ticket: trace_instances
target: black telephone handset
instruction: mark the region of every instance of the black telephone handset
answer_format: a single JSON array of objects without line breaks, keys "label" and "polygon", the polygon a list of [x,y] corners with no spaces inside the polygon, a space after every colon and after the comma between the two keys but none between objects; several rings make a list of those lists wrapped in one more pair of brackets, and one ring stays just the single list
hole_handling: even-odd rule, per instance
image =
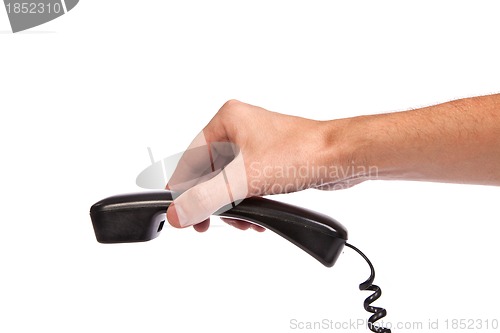
[{"label": "black telephone handset", "polygon": [[[220,214],[219,216],[240,219],[256,224],[273,231],[296,245],[328,267],[333,266],[344,246],[347,239],[347,229],[335,220],[325,215],[301,208],[283,203],[258,197],[246,199],[234,207]],[[173,200],[172,192],[164,190],[165,191],[146,192],[114,196],[101,200],[92,206],[90,212],[93,225],[97,240],[102,243],[115,243],[148,241],[158,236],[162,229],[165,222],[165,212]]]},{"label": "black telephone handset", "polygon": [[[347,229],[334,219],[322,214],[287,204],[263,198],[254,197],[245,199],[237,205],[218,216],[244,220],[258,225],[273,231],[291,242],[311,255],[327,267],[333,266],[345,246],[352,248],[360,254],[369,264],[371,271],[370,279],[360,284],[360,290],[371,290],[375,292],[365,300],[364,306],[367,311],[373,313],[368,322],[368,328],[374,332],[391,332],[386,328],[377,326],[375,322],[386,315],[387,310],[369,305],[381,296],[381,289],[373,283],[375,273],[372,264],[362,252],[347,242]],[[148,241],[157,237],[161,231],[166,219],[166,211],[173,200],[171,191],[157,191],[118,195],[106,198],[96,203],[91,207],[90,214],[97,240],[101,243],[116,243]]]}]

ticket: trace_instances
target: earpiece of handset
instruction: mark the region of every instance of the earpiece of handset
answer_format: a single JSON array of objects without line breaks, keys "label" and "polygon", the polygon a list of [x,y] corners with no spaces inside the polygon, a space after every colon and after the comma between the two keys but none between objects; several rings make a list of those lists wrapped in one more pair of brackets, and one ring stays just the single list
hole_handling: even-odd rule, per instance
[{"label": "earpiece of handset", "polygon": [[[341,252],[347,239],[347,229],[335,220],[325,215],[298,207],[267,199],[254,197],[246,199],[234,207],[218,215],[222,217],[227,217],[244,220],[261,226],[278,234],[299,247],[328,267],[333,266]],[[95,203],[91,208],[90,213],[97,240],[102,243],[115,243],[147,241],[157,237],[162,229],[165,222],[165,211],[173,200],[171,192],[167,191],[154,191],[112,196]]]}]

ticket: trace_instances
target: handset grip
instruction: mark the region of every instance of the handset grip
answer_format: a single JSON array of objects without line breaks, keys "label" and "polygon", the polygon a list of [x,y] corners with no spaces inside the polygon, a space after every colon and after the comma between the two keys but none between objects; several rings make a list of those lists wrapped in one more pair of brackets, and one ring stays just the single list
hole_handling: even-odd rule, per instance
[{"label": "handset grip", "polygon": [[[347,236],[347,230],[340,223],[326,215],[283,203],[263,198],[253,197],[244,200],[234,207],[218,215],[218,216],[244,220],[273,231],[296,245],[328,267],[333,266],[344,246]],[[171,191],[154,191],[112,196],[95,203],[91,208],[90,213],[97,240],[102,243],[116,243],[148,241],[158,236],[165,222],[165,212],[173,200]]]}]

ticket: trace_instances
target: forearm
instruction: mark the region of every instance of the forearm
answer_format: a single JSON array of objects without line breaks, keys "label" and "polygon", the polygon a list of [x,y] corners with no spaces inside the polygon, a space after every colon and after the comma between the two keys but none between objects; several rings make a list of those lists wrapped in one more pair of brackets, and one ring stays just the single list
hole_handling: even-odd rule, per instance
[{"label": "forearm", "polygon": [[[327,125],[332,129],[336,128],[335,140],[340,140],[343,154],[342,160],[344,165],[370,171],[369,179],[415,180],[479,184],[500,185],[500,94],[454,101],[410,111],[359,117],[331,122]],[[343,129],[339,132],[339,124]]]}]

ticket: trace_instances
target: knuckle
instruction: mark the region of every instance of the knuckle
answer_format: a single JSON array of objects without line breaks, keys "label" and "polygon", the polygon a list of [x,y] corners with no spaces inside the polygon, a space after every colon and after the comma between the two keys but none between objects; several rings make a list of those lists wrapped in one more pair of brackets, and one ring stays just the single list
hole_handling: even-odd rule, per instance
[{"label": "knuckle", "polygon": [[224,117],[229,116],[235,112],[241,109],[241,108],[244,103],[234,99],[233,99],[226,101],[220,109],[219,114]]},{"label": "knuckle", "polygon": [[233,135],[237,132],[236,128],[236,124],[240,123],[245,116],[245,112],[246,108],[244,106],[245,104],[235,99],[231,99],[224,103],[224,104],[219,110],[215,118],[217,123],[223,127],[225,131],[226,131]]},{"label": "knuckle", "polygon": [[239,106],[243,103],[235,99],[230,99],[223,104],[222,109],[231,109],[235,108]]}]

